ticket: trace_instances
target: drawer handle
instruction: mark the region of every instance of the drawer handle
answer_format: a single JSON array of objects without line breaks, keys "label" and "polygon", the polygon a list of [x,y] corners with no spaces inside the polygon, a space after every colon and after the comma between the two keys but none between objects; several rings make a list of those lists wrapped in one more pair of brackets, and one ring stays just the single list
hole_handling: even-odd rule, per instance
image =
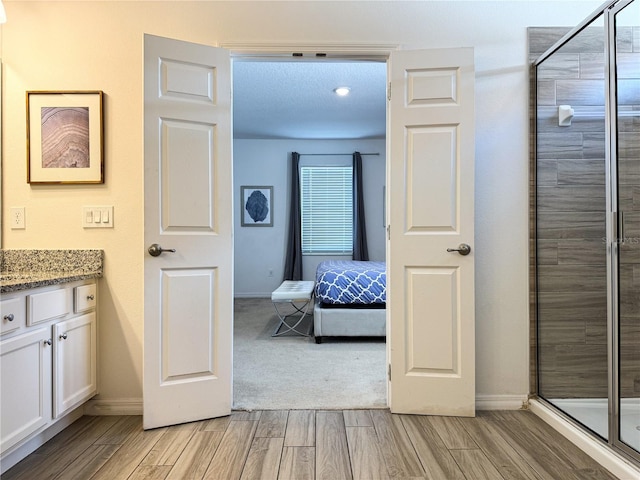
[{"label": "drawer handle", "polygon": [[59,335],[59,339],[64,340],[65,340],[69,337],[68,336],[66,331],[65,333],[63,333]]},{"label": "drawer handle", "polygon": [[12,314],[8,314],[3,317],[4,319],[5,320],[11,322],[15,319],[14,314],[10,313]]},{"label": "drawer handle", "polygon": [[52,340],[50,339],[46,339],[45,341],[44,339],[44,344],[50,346],[52,345]]},{"label": "drawer handle", "polygon": [[95,298],[93,294],[89,295],[87,295],[86,299],[91,301],[95,299],[93,298]]}]

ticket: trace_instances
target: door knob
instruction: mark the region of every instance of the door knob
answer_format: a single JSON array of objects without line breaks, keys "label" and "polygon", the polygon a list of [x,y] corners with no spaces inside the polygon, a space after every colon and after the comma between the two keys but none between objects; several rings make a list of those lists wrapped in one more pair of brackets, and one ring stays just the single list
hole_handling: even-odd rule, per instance
[{"label": "door knob", "polygon": [[463,243],[459,245],[457,249],[451,248],[447,248],[447,252],[457,252],[461,255],[465,256],[469,254],[471,251],[471,247],[467,244]]},{"label": "door knob", "polygon": [[169,252],[174,253],[177,251],[174,249],[164,249],[158,244],[153,243],[148,249],[149,254],[152,256],[156,257],[160,255],[164,252]]}]

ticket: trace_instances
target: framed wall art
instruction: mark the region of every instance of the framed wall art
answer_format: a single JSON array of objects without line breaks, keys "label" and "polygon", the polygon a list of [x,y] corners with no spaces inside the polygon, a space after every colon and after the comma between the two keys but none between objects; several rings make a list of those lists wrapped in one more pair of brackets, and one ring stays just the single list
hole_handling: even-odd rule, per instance
[{"label": "framed wall art", "polygon": [[103,91],[28,91],[26,100],[27,104],[27,182],[31,184],[87,184],[104,183],[103,135]]},{"label": "framed wall art", "polygon": [[254,226],[273,227],[273,186],[241,186],[241,203],[242,207],[241,214],[241,226]]}]

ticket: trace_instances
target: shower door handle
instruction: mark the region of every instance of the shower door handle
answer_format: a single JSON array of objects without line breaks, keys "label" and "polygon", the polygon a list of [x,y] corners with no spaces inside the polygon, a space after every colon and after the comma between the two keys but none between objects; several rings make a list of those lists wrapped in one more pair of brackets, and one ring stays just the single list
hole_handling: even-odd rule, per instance
[{"label": "shower door handle", "polygon": [[471,251],[471,247],[467,244],[461,243],[456,249],[452,248],[447,248],[447,252],[457,252],[461,255],[465,256],[469,254]]}]

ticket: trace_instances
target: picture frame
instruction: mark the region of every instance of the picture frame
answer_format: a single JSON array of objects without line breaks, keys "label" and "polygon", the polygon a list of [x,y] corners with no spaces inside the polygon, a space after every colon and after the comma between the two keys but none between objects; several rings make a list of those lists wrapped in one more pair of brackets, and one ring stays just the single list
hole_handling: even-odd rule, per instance
[{"label": "picture frame", "polygon": [[241,226],[246,227],[273,227],[273,186],[240,186],[241,216]]},{"label": "picture frame", "polygon": [[103,107],[103,91],[26,91],[27,117],[27,184],[104,184]]}]

